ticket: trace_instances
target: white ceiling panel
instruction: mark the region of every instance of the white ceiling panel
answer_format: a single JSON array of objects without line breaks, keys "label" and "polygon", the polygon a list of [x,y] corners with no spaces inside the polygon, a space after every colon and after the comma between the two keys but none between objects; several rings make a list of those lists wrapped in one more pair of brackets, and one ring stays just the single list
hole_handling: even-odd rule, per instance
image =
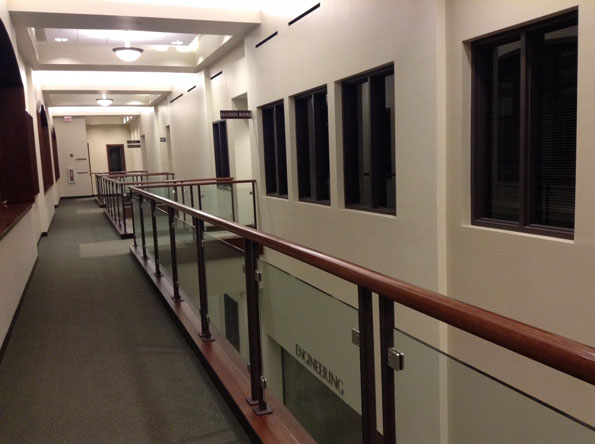
[{"label": "white ceiling panel", "polygon": [[193,34],[140,31],[110,30],[77,29],[45,28],[40,29],[36,29],[36,33],[38,41],[44,41],[44,35],[47,43],[54,43],[56,38],[60,37],[69,39],[68,44],[92,45],[124,46],[125,42],[128,40],[132,46],[137,45],[163,45],[174,46],[171,42],[181,42],[181,45],[189,45],[197,35]]}]

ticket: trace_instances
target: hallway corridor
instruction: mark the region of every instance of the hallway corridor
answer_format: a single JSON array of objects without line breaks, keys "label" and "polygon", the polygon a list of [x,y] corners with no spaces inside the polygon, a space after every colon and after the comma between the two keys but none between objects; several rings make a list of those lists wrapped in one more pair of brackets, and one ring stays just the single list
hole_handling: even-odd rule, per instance
[{"label": "hallway corridor", "polygon": [[23,298],[12,332],[0,361],[0,442],[5,443],[179,443],[240,443],[251,442],[165,308],[159,296],[129,253],[130,240],[120,240],[93,199],[61,200],[48,236],[41,239],[37,263]]}]

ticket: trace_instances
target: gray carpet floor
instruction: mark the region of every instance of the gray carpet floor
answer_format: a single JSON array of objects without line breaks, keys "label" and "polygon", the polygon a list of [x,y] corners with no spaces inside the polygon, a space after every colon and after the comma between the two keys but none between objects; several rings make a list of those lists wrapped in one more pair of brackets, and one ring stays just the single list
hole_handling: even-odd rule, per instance
[{"label": "gray carpet floor", "polygon": [[128,251],[131,240],[120,240],[106,218],[91,199],[62,200],[58,208],[48,237],[43,237],[39,245],[39,258],[25,293],[23,302],[0,364],[0,443],[244,443],[250,440],[206,373],[147,279]]}]

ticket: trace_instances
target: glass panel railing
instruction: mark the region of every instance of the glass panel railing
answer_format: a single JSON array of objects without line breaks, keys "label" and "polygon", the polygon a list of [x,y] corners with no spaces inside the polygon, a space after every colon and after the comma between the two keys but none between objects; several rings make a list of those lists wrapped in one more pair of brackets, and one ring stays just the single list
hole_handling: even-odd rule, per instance
[{"label": "glass panel railing", "polygon": [[169,221],[167,212],[167,208],[157,204],[155,214],[156,224],[159,255],[159,259],[162,273],[166,274],[170,278],[173,276],[171,250],[169,227]]},{"label": "glass panel railing", "polygon": [[274,266],[259,260],[259,269],[262,273],[260,296],[261,333],[263,352],[263,367],[268,389],[285,405],[318,443],[360,443],[362,438],[359,348],[352,343],[352,329],[358,327],[358,311],[354,308]]},{"label": "glass panel railing", "polygon": [[154,194],[160,197],[167,198],[167,199],[174,200],[173,195],[174,197],[173,189],[172,187],[164,186],[162,187],[155,187],[145,188],[144,190],[152,194]]},{"label": "glass panel railing", "polygon": [[[483,373],[452,358],[399,330],[394,331],[395,347],[405,355],[405,369],[395,373],[396,413],[397,441],[410,443],[449,442],[460,444],[509,444],[520,443],[527,444],[560,443],[586,444],[595,442],[595,432],[564,414]],[[448,417],[448,428],[441,428],[441,417]]]},{"label": "glass panel railing", "polygon": [[253,191],[253,183],[239,183],[233,185],[234,189],[234,207],[235,221],[241,225],[255,227],[255,222],[254,200]]},{"label": "glass panel railing", "polygon": [[[249,356],[247,314],[245,283],[245,276],[243,272],[244,255],[240,238],[226,231],[205,233],[205,263],[209,314],[212,327],[219,331],[221,337],[226,339],[241,357],[244,362],[248,362]],[[232,352],[232,356],[239,356]]]},{"label": "glass panel railing", "polygon": [[152,220],[151,211],[151,203],[144,198],[142,202],[142,209],[144,225],[145,235],[145,241],[147,254],[154,257],[155,253],[154,249],[153,234]]},{"label": "glass panel railing", "polygon": [[201,195],[202,211],[230,221],[234,221],[233,189],[230,184],[212,184],[210,185],[202,185],[199,187]]},{"label": "glass panel railing", "polygon": [[[197,249],[194,225],[176,217],[175,222],[176,249],[178,269],[178,278],[181,297],[189,304],[197,315],[200,315],[198,268],[198,264]],[[187,220],[192,221],[192,217]]]}]

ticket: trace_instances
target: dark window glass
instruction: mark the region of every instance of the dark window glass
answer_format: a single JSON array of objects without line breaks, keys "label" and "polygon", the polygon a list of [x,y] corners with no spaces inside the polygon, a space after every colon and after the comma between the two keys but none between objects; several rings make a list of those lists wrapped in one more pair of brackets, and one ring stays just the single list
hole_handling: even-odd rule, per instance
[{"label": "dark window glass", "polygon": [[533,194],[534,198],[531,222],[536,224],[569,228],[574,228],[575,177],[576,161],[576,114],[577,92],[577,44],[578,26],[572,26],[544,34],[536,44],[536,50],[542,53],[535,71],[536,111],[534,124],[536,129],[535,140],[535,173]]},{"label": "dark window glass", "polygon": [[286,154],[284,113],[283,102],[276,103],[262,108],[263,138],[265,167],[266,195],[273,195],[283,197],[287,197],[287,177]]},{"label": "dark window glass", "polygon": [[231,297],[227,294],[224,294],[225,329],[226,338],[234,347],[239,352],[240,350],[239,321],[238,303]]},{"label": "dark window glass", "polygon": [[302,95],[295,98],[296,116],[296,132],[298,167],[299,199],[324,203],[330,203],[330,179],[329,158],[328,125],[327,93],[325,89]]},{"label": "dark window glass", "polygon": [[473,109],[474,180],[473,187],[474,223],[525,231],[571,237],[574,226],[576,151],[576,126],[578,30],[577,12],[568,14],[475,43],[473,47],[474,100]]},{"label": "dark window glass", "polygon": [[395,213],[396,205],[395,160],[395,122],[394,75],[392,66],[343,82],[343,96],[344,173],[346,206],[356,208]]},{"label": "dark window glass", "polygon": [[286,350],[282,349],[283,391],[285,407],[293,414],[316,441],[320,443],[347,444],[361,443],[362,431],[362,423],[360,415],[341,399],[340,395],[335,392],[315,376],[299,361]]},{"label": "dark window glass", "polygon": [[218,122],[214,122],[213,125],[214,149],[216,177],[230,177],[229,153],[228,148],[228,141],[227,136],[226,121],[223,120]]},{"label": "dark window glass", "polygon": [[490,64],[488,80],[490,93],[487,99],[487,134],[485,170],[486,178],[485,217],[510,221],[518,220],[519,198],[519,171],[520,159],[519,154],[520,120],[520,41],[515,41],[494,47],[488,54],[489,58],[486,62]]}]

